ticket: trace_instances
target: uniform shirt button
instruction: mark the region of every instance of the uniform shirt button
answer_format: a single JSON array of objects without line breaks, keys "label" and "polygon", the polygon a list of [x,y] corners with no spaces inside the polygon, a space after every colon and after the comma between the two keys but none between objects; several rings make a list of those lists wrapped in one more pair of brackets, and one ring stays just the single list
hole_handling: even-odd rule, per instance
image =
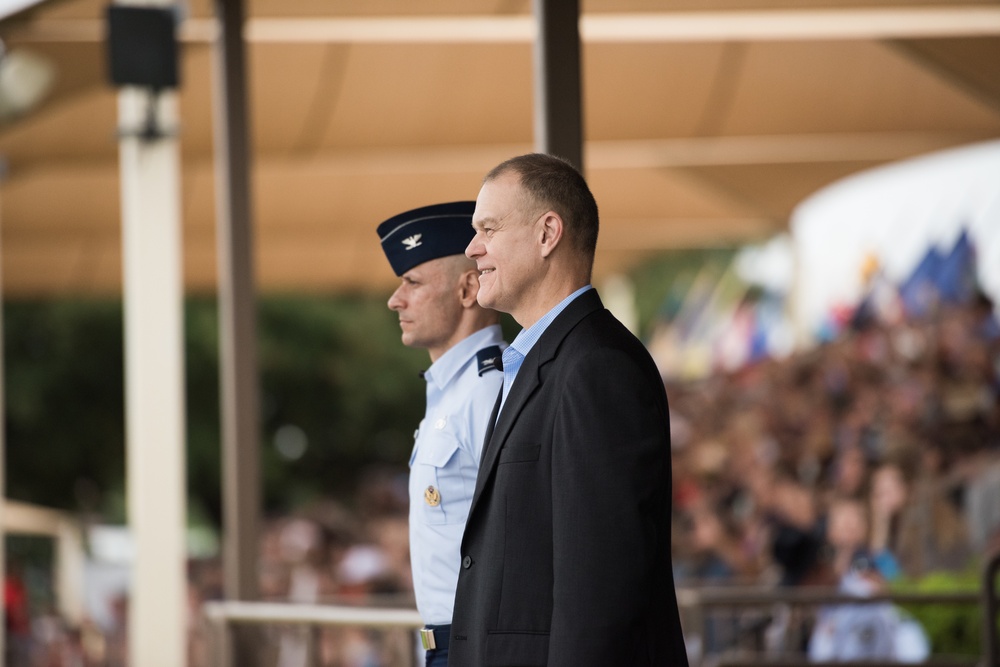
[{"label": "uniform shirt button", "polygon": [[471,568],[473,561],[471,557],[466,555],[463,559],[462,563],[463,569],[467,569]]}]

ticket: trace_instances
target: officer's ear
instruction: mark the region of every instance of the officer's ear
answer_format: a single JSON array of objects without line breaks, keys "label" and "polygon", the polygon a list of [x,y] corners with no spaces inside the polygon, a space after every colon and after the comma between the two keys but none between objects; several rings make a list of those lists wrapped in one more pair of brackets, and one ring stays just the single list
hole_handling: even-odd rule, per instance
[{"label": "officer's ear", "polygon": [[459,297],[461,305],[465,308],[469,308],[477,304],[477,298],[479,287],[478,269],[470,269],[460,273],[459,286]]}]

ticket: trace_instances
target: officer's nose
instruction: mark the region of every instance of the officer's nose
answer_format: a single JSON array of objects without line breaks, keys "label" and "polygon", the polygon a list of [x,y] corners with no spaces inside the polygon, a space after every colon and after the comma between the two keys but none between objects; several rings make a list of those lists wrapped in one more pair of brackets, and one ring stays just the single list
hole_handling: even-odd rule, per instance
[{"label": "officer's nose", "polygon": [[403,306],[403,301],[400,295],[401,286],[396,289],[390,297],[387,303],[389,309],[395,311],[400,310]]}]

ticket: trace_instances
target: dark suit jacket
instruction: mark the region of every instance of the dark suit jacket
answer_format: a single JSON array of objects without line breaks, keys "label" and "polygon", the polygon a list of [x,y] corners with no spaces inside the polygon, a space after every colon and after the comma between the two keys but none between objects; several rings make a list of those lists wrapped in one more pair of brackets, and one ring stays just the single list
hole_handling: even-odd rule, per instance
[{"label": "dark suit jacket", "polygon": [[449,658],[449,667],[535,666],[602,667],[687,666],[671,569],[670,538],[671,467],[667,402],[661,378],[646,349],[603,306],[595,290],[590,290],[573,301],[552,323],[526,357],[495,425],[487,434],[473,502],[464,535]]}]

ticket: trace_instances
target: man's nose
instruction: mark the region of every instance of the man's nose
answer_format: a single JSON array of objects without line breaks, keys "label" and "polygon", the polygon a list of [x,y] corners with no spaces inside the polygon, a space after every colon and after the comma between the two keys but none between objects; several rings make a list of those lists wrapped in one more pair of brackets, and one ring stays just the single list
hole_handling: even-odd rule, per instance
[{"label": "man's nose", "polygon": [[481,233],[477,232],[466,248],[465,255],[469,258],[474,260],[483,255],[484,253],[484,246],[480,239]]},{"label": "man's nose", "polygon": [[402,300],[399,295],[400,288],[397,288],[389,298],[387,304],[389,309],[395,311],[399,310],[402,306]]}]

